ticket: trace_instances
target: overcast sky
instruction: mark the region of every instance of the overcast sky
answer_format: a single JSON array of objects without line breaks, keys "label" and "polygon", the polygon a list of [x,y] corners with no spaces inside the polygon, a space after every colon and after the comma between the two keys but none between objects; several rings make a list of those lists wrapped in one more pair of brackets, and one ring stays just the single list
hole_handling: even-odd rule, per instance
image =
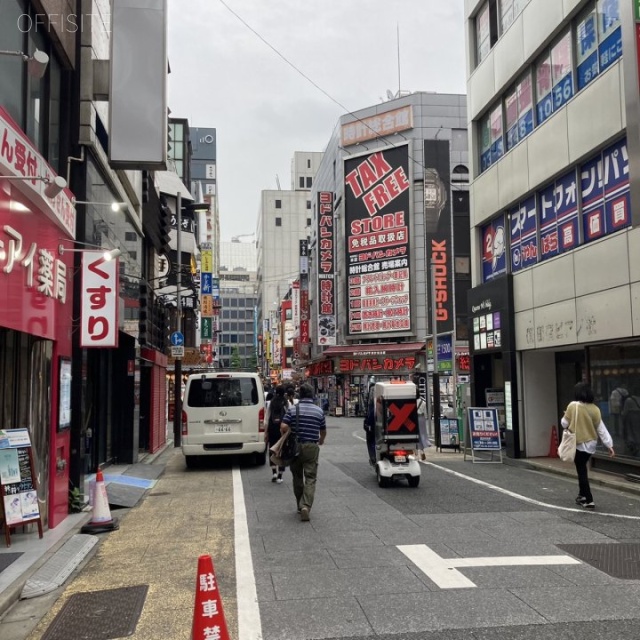
[{"label": "overcast sky", "polygon": [[[465,93],[465,53],[463,15],[463,0],[169,0],[169,105],[174,117],[187,117],[191,126],[217,128],[217,173],[222,239],[255,231],[261,190],[277,188],[276,174],[283,189],[291,189],[291,160],[295,151],[323,151],[341,114],[381,103],[387,90],[398,91],[398,27],[400,47],[400,77],[402,90]],[[252,29],[331,97],[329,98],[297,72],[224,6],[238,14]]]}]

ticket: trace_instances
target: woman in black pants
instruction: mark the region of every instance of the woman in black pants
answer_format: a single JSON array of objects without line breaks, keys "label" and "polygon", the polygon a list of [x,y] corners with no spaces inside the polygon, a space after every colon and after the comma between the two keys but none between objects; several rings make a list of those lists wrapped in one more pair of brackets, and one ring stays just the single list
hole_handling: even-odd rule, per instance
[{"label": "woman in black pants", "polygon": [[[274,397],[270,401],[265,418],[266,429],[265,430],[265,438],[268,448],[274,446],[281,437],[280,428],[282,418],[286,412],[288,407],[288,403],[285,394],[285,387],[279,384],[276,388]],[[272,476],[271,481],[278,484],[282,483],[282,475],[285,471],[285,467],[278,467],[271,465]]]},{"label": "woman in black pants", "polygon": [[579,494],[576,499],[576,503],[586,509],[594,509],[595,506],[590,488],[588,476],[588,461],[595,452],[598,437],[609,451],[610,458],[615,455],[612,438],[602,420],[600,410],[594,403],[594,394],[588,383],[580,382],[574,386],[574,395],[575,401],[568,405],[561,422],[563,428],[567,429],[576,434],[576,452],[574,460],[579,482]]}]

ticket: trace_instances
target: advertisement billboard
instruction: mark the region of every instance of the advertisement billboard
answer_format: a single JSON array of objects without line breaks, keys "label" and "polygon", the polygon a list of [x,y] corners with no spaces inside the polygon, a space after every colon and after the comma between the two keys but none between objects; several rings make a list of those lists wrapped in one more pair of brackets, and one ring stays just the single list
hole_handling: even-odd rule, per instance
[{"label": "advertisement billboard", "polygon": [[453,332],[455,327],[454,318],[454,301],[452,272],[453,262],[452,239],[453,235],[450,184],[450,153],[448,140],[424,140],[424,193],[428,283],[435,282],[435,301],[429,296],[429,317],[434,318],[432,306],[435,302],[435,314],[436,324],[435,333]]},{"label": "advertisement billboard", "polygon": [[322,191],[318,193],[317,226],[318,250],[319,259],[318,266],[317,297],[319,301],[317,319],[318,344],[322,346],[334,346],[336,342],[336,306],[335,273],[335,240],[334,217],[334,197],[333,192]]},{"label": "advertisement billboard", "polygon": [[408,146],[402,146],[345,160],[345,210],[346,262],[348,273],[347,302],[348,314],[348,334],[354,336],[391,333],[411,330],[409,216],[411,195],[408,165]]}]

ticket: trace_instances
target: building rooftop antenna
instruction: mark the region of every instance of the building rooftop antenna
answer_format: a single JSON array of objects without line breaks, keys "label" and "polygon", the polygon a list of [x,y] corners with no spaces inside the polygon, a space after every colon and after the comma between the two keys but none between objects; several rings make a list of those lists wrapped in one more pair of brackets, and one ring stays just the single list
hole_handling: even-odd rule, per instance
[{"label": "building rooftop antenna", "polygon": [[278,174],[276,174],[276,178],[277,190],[281,190],[281,187]]},{"label": "building rooftop antenna", "polygon": [[401,95],[401,75],[400,54],[400,42],[399,27],[399,23],[397,23],[397,53],[398,75],[398,97],[402,96]]}]

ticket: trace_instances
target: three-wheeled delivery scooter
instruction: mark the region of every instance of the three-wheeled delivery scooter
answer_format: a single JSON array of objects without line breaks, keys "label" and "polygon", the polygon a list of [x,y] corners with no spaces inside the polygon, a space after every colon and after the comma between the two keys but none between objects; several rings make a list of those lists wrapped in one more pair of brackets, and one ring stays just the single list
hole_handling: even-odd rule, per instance
[{"label": "three-wheeled delivery scooter", "polygon": [[407,381],[391,381],[387,382],[377,382],[370,391],[370,414],[374,421],[374,446],[370,452],[371,464],[375,467],[379,487],[387,487],[397,478],[402,477],[406,478],[410,487],[417,487],[420,481],[421,471],[415,450],[419,440],[419,434],[415,384]]}]

